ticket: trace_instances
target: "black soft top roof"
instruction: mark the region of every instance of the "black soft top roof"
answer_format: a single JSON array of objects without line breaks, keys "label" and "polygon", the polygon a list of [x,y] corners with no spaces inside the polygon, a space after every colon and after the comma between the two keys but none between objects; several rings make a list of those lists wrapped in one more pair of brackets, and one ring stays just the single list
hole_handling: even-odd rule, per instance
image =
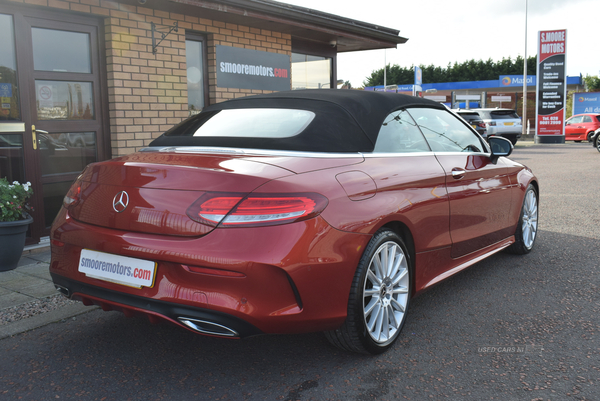
[{"label": "black soft top roof", "polygon": [[[202,112],[174,127],[152,142],[149,146],[211,146],[302,151],[333,152],[372,152],[379,131],[385,118],[390,112],[407,107],[426,107],[444,109],[443,105],[426,99],[394,93],[388,93],[352,90],[322,89],[279,92],[269,94],[252,96],[231,100],[206,107]],[[299,135],[286,138],[209,137],[193,137],[195,130],[221,109],[282,108],[308,110],[315,113],[315,118]]]}]

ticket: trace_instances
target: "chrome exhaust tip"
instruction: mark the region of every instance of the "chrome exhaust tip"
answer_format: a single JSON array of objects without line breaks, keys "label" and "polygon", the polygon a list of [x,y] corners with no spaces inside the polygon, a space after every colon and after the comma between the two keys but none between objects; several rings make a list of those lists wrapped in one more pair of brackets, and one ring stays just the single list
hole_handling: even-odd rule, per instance
[{"label": "chrome exhaust tip", "polygon": [[193,330],[201,333],[211,335],[225,337],[241,337],[237,331],[222,325],[216,323],[198,319],[194,318],[182,317],[178,317],[179,322]]},{"label": "chrome exhaust tip", "polygon": [[66,297],[68,298],[70,297],[70,293],[69,289],[63,286],[56,284],[54,284],[56,290]]}]

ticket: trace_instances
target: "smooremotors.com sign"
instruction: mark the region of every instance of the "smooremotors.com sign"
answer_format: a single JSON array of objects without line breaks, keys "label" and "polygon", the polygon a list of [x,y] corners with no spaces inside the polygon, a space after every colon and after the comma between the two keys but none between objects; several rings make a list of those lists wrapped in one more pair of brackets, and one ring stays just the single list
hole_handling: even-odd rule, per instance
[{"label": "smooremotors.com sign", "polygon": [[246,49],[236,48],[227,46],[217,45],[216,48],[217,70],[217,86],[223,88],[231,88],[278,91],[291,90],[291,67],[289,55]]}]

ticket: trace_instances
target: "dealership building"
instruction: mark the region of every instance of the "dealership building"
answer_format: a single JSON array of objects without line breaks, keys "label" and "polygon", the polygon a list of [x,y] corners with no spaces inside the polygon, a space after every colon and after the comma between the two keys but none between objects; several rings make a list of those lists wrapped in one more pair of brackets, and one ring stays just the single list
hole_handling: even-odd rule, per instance
[{"label": "dealership building", "polygon": [[399,31],[305,8],[267,0],[0,0],[0,177],[33,183],[34,222],[30,228],[28,243],[36,243],[49,235],[49,228],[71,183],[88,163],[128,154],[146,146],[163,132],[207,105],[238,97],[292,89],[337,87],[336,61],[338,53],[375,49],[394,48],[408,39],[399,36]]}]

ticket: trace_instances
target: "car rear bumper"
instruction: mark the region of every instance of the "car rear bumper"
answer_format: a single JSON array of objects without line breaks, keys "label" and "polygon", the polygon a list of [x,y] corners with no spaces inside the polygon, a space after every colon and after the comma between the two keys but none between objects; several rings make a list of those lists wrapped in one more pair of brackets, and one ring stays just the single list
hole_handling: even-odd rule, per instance
[{"label": "car rear bumper", "polygon": [[[146,315],[152,322],[156,322],[157,318],[168,321],[192,331],[207,335],[222,337],[239,338],[262,334],[260,330],[249,323],[231,315],[207,309],[161,301],[110,290],[75,281],[56,274],[51,274],[53,282],[59,291],[71,299],[80,301],[87,305],[98,305],[105,311],[120,311],[129,317],[135,315]],[[196,322],[195,326],[188,322]]]},{"label": "car rear bumper", "polygon": [[[310,220],[277,226],[239,229],[216,229],[208,235],[196,238],[171,237],[127,232],[92,226],[75,221],[63,209],[57,217],[51,235],[52,247],[51,273],[56,285],[66,288],[70,297],[89,303],[110,305],[110,309],[135,311],[164,318],[189,328],[173,310],[182,308],[190,313],[189,318],[200,320],[208,315],[220,317],[212,323],[223,325],[223,319],[235,321],[234,330],[242,336],[258,333],[290,333],[320,331],[334,329],[343,323],[346,316],[349,291],[361,253],[370,239],[370,235],[349,233],[334,229],[320,216]],[[91,277],[79,271],[81,249],[91,249],[95,251],[156,262],[156,271],[153,285],[137,288]]]}]

